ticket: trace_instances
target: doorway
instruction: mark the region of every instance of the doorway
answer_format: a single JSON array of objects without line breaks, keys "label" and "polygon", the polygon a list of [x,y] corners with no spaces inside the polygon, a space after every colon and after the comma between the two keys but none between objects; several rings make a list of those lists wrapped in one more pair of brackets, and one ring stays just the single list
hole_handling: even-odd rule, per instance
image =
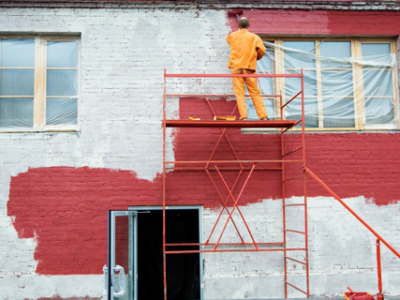
[{"label": "doorway", "polygon": [[[136,212],[135,225],[134,262],[136,278],[135,287],[135,299],[142,300],[164,300],[163,269],[163,213],[162,208],[147,208],[132,208]],[[168,300],[195,300],[202,299],[202,291],[201,287],[202,277],[202,255],[198,253],[192,253],[188,254],[166,254],[167,286],[167,296]],[[200,231],[201,207],[169,207],[166,211],[166,243],[200,243]],[[167,250],[198,250],[199,246],[186,246],[173,246],[167,247]]]}]

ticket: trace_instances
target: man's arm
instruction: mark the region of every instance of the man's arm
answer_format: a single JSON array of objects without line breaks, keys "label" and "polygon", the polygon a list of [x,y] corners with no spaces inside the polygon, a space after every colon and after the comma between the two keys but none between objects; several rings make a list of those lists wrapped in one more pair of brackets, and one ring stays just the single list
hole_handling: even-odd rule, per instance
[{"label": "man's arm", "polygon": [[226,38],[227,43],[230,45],[231,38],[232,38],[230,33]]},{"label": "man's arm", "polygon": [[263,43],[261,39],[262,38],[258,38],[256,45],[257,56],[257,60],[263,59],[262,58],[264,55],[266,51],[266,48]]}]

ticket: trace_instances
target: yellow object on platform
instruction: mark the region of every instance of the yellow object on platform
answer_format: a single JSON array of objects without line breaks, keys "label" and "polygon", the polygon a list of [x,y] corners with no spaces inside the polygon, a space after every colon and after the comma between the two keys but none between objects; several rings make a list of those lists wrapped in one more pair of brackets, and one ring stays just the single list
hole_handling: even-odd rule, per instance
[{"label": "yellow object on platform", "polygon": [[236,116],[216,116],[215,115],[214,120],[228,120],[232,121],[236,120]]}]

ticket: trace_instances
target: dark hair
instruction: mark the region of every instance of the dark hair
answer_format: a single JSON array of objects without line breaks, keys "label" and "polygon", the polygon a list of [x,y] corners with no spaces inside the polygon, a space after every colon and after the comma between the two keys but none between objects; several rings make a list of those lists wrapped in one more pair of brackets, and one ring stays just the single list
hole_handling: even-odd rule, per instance
[{"label": "dark hair", "polygon": [[248,28],[249,26],[249,20],[246,18],[244,17],[240,19],[239,22],[239,27],[242,28]]}]

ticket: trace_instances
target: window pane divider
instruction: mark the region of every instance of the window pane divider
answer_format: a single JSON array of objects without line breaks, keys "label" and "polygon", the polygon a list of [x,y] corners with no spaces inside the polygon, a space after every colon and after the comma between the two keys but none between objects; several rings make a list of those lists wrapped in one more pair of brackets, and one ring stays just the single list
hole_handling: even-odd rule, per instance
[{"label": "window pane divider", "polygon": [[45,64],[46,63],[45,56],[46,42],[43,38],[37,37],[35,40],[35,72],[34,93],[35,97],[34,98],[34,127],[37,129],[42,128],[45,123],[44,121],[45,111],[45,104],[43,99],[45,99]]},{"label": "window pane divider", "polygon": [[45,97],[49,99],[50,98],[56,99],[63,98],[75,99],[79,97],[77,95],[69,96],[63,95],[65,96],[59,95],[61,96],[57,96],[51,95],[53,96],[47,96]]},{"label": "window pane divider", "polygon": [[[394,115],[396,128],[400,128],[399,111],[399,103],[398,76],[398,59],[396,59],[395,65],[392,69],[392,76],[393,96],[390,97],[393,98],[394,104]],[[395,42],[391,40],[390,47],[391,54],[395,54],[397,56],[397,46]]]},{"label": "window pane divider", "polygon": [[34,98],[34,95],[1,95],[0,98],[16,98],[14,99],[23,98]]},{"label": "window pane divider", "polygon": [[289,68],[285,68],[286,71],[293,71],[298,72],[302,69],[304,70],[302,71],[316,71],[316,68]]},{"label": "window pane divider", "polygon": [[[283,39],[279,39],[274,42],[280,47],[275,47],[275,72],[278,74],[283,74],[285,73],[284,64],[284,52],[282,47],[283,47]],[[281,95],[283,105],[285,102],[285,78],[275,78],[275,94],[280,95]],[[280,102],[280,98],[276,97],[278,98],[275,98],[275,115],[278,116],[278,119],[285,119],[286,109],[286,108],[283,109],[282,116],[281,115]]]},{"label": "window pane divider", "polygon": [[[363,75],[363,69],[361,65],[354,63],[353,66],[353,75],[354,103],[355,121],[355,125],[356,129],[364,129],[365,123],[366,123],[364,98]],[[352,48],[351,53],[352,57],[362,57],[361,45],[361,41],[358,39],[354,39],[356,40],[352,40]]]},{"label": "window pane divider", "polygon": [[58,67],[47,67],[47,70],[78,70],[78,68],[74,67],[64,67],[66,68]]},{"label": "window pane divider", "polygon": [[33,70],[36,68],[34,67],[0,67],[1,70]]},{"label": "window pane divider", "polygon": [[320,68],[321,71],[352,71],[352,68]]},{"label": "window pane divider", "polygon": [[353,99],[354,97],[353,95],[349,95],[343,96],[345,95],[341,96],[343,95],[322,95],[322,98],[332,98],[347,99]]}]

